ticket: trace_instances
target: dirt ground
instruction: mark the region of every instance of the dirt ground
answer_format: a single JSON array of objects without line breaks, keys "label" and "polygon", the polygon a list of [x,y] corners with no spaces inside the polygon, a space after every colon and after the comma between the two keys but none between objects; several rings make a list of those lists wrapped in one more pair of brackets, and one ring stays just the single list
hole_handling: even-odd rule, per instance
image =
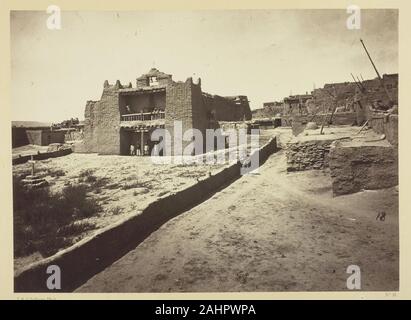
[{"label": "dirt ground", "polygon": [[[69,184],[75,185],[80,183],[90,185],[91,192],[86,193],[88,197],[95,199],[101,207],[101,211],[95,215],[77,222],[87,223],[93,227],[75,235],[71,241],[73,243],[90,236],[99,230],[127,216],[137,213],[159,197],[185,188],[197,182],[197,180],[215,172],[224,165],[169,164],[154,165],[148,157],[102,156],[95,154],[72,154],[67,156],[35,162],[35,174],[47,180],[52,192],[60,191]],[[36,252],[32,255],[15,259],[15,268],[17,269],[33,262],[40,260],[45,257]],[[13,175],[19,175],[24,176],[30,173],[31,165],[28,163],[13,166]],[[88,171],[88,176],[81,178],[81,173]]]},{"label": "dirt ground", "polygon": [[[137,247],[76,290],[80,292],[174,292],[303,291],[346,290],[347,270],[348,265],[358,265],[361,269],[361,290],[398,290],[399,282],[398,193],[396,188],[364,192],[332,198],[330,174],[327,170],[315,170],[287,174],[285,154],[283,150],[270,157],[257,173],[244,176],[203,203],[169,221]],[[375,219],[380,211],[387,213],[384,221]]]},{"label": "dirt ground", "polygon": [[[36,162],[35,169],[36,175],[47,180],[52,192],[59,192],[69,184],[85,183],[89,185],[92,191],[87,193],[88,197],[94,198],[101,207],[101,211],[95,215],[77,222],[86,223],[93,227],[78,233],[69,240],[73,244],[85,238],[93,236],[97,231],[110,225],[119,220],[142,211],[146,206],[160,197],[186,188],[201,179],[215,173],[229,163],[209,164],[184,163],[156,164],[151,161],[150,157],[138,157],[73,153],[63,157],[49,159]],[[44,258],[38,251],[28,256],[19,257],[15,259],[15,270]],[[25,163],[13,166],[13,175],[25,176],[31,173],[31,164]],[[13,149],[13,153],[27,153],[48,148],[31,145]],[[273,134],[265,131],[260,138],[260,145],[266,143]],[[89,172],[87,176],[81,177],[82,173]]]},{"label": "dirt ground", "polygon": [[12,149],[12,155],[14,159],[20,155],[23,156],[30,155],[34,155],[38,153],[36,152],[41,152],[43,153],[47,151],[48,147],[48,146],[28,145],[24,145],[26,146],[17,147]]}]

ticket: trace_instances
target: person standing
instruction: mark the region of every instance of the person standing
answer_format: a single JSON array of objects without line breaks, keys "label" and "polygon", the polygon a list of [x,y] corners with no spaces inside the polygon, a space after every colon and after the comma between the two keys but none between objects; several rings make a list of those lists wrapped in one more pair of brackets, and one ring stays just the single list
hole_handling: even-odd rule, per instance
[{"label": "person standing", "polygon": [[130,144],[130,156],[136,155],[135,154],[135,148],[134,144]]}]

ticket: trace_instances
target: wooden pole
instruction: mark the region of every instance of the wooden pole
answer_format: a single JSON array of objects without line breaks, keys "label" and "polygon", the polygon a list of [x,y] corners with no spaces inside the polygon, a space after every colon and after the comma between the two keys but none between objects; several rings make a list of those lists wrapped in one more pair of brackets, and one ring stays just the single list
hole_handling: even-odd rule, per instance
[{"label": "wooden pole", "polygon": [[380,75],[369,53],[362,39],[360,39],[360,40],[365,51],[376,73],[379,80],[380,84],[384,90],[391,104],[392,104],[392,100],[390,95],[384,84],[383,80]]},{"label": "wooden pole", "polygon": [[367,125],[369,120],[367,120],[364,124],[359,131],[354,134],[355,135],[359,134],[361,131],[362,133],[362,131],[366,126]]},{"label": "wooden pole", "polygon": [[144,144],[143,146],[144,140],[144,132],[142,131],[140,131],[141,137],[140,152],[140,156],[143,156],[144,154]]}]

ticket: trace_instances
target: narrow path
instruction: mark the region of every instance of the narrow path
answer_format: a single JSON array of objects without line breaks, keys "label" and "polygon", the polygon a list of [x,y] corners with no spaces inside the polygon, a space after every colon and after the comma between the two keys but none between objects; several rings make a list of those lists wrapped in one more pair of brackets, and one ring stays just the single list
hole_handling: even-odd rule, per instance
[{"label": "narrow path", "polygon": [[[329,172],[315,171],[287,174],[285,168],[285,155],[282,151],[271,156],[259,170],[258,174],[244,176],[203,203],[168,222],[136,248],[79,288],[79,292],[162,292],[277,291],[346,290],[347,266],[355,264],[361,268],[363,290],[398,290],[398,195],[395,189],[363,192],[347,196],[332,198],[331,194]],[[375,220],[378,210],[385,210],[387,214],[385,222]]]}]

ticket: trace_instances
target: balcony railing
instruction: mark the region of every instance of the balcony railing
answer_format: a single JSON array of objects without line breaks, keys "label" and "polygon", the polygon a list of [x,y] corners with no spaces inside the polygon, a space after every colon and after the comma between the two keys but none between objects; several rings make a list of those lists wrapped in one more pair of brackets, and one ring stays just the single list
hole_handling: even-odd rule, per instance
[{"label": "balcony railing", "polygon": [[122,121],[147,121],[160,119],[164,119],[165,117],[165,112],[163,111],[158,111],[154,112],[150,112],[142,113],[144,112],[139,113],[122,115],[121,118]]}]

